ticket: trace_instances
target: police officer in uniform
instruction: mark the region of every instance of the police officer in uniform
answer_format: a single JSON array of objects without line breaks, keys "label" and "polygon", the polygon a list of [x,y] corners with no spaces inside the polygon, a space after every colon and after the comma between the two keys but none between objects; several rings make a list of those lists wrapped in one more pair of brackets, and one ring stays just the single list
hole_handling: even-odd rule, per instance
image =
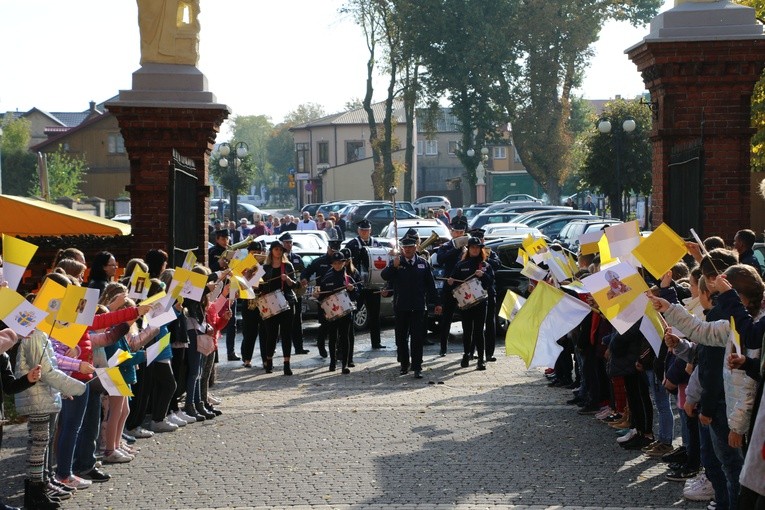
[{"label": "police officer in uniform", "polygon": [[[486,262],[493,272],[494,276],[487,288],[488,293],[486,319],[485,332],[485,349],[486,361],[491,362],[495,362],[496,358],[494,354],[496,346],[496,320],[497,308],[496,279],[497,273],[501,266],[500,260],[496,252],[485,246],[483,250],[487,255]],[[469,231],[470,235],[478,239],[483,243],[484,241],[485,230],[478,228]],[[473,353],[475,350],[475,342],[473,342]]]},{"label": "police officer in uniform", "polygon": [[[381,273],[383,279],[392,284],[394,293],[395,333],[398,360],[401,364],[401,374],[406,375],[411,367],[414,371],[414,377],[420,379],[422,368],[423,346],[426,330],[425,315],[427,308],[427,299],[437,302],[437,294],[430,263],[416,254],[416,241],[408,236],[400,241],[403,253],[395,257]],[[441,306],[437,305],[435,311],[436,315],[441,313]],[[408,334],[411,338],[411,352],[407,341]]]},{"label": "police officer in uniform", "polygon": [[[365,219],[357,223],[357,230],[358,236],[347,243],[346,246],[350,251],[353,264],[359,271],[368,270],[368,261],[363,258],[363,249],[370,247],[380,248],[382,245],[371,236],[371,225],[369,221]],[[387,347],[381,344],[380,321],[380,304],[381,294],[371,289],[363,289],[360,294],[359,307],[363,302],[366,306],[369,322],[369,326],[371,343],[373,349],[381,349]]]},{"label": "police officer in uniform", "polygon": [[[309,280],[313,279],[318,280],[322,277],[331,269],[332,263],[332,255],[340,250],[341,241],[330,240],[328,244],[327,253],[315,259],[302,271],[300,276],[302,288],[307,288]],[[324,319],[321,313],[319,313],[319,324],[320,324],[317,341],[318,350],[322,358],[326,358],[328,355],[326,348],[327,322]]]},{"label": "police officer in uniform", "polygon": [[[295,354],[306,354],[310,351],[305,349],[303,345],[302,318],[302,293],[297,293],[297,298],[292,326],[292,341]],[[278,239],[283,243],[286,257],[293,266],[297,274],[301,272],[305,269],[301,256],[293,251],[293,238],[289,231],[281,235]]]},{"label": "police officer in uniform", "polygon": [[[451,225],[451,229],[452,239],[439,247],[436,253],[438,264],[445,268],[444,275],[450,275],[462,257],[467,239],[464,235],[467,228],[467,221],[464,216],[456,216]],[[442,289],[441,298],[443,311],[439,325],[440,329],[440,355],[445,357],[448,347],[448,341],[453,315],[457,305],[455,300],[451,293]]]}]

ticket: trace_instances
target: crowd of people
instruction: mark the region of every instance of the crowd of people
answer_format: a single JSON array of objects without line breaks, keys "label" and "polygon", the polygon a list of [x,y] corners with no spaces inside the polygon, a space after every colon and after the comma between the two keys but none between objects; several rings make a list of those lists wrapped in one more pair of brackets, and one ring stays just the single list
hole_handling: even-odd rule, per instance
[{"label": "crowd of people", "polygon": [[[625,450],[636,450],[668,464],[667,480],[685,483],[681,493],[687,500],[708,502],[708,509],[765,509],[765,408],[762,404],[763,367],[760,361],[765,331],[762,272],[752,249],[756,236],[750,229],[737,232],[732,250],[718,237],[707,238],[702,245],[692,242],[685,243],[689,254],[658,280],[644,273],[650,288],[649,301],[665,320],[665,336],[657,353],[640,329],[641,319],[623,335],[616,331],[589,295],[579,295],[594,309],[583,322],[557,342],[564,348],[554,366],[545,371],[550,387],[569,388],[575,393],[566,403],[577,406],[580,415],[591,415],[616,430],[616,442]],[[579,271],[577,279],[600,271],[600,256],[594,254],[578,256]],[[679,428],[676,423],[673,405],[679,410]],[[731,341],[737,331],[741,342]],[[681,445],[673,446],[678,435]],[[658,430],[653,427],[657,415]]]},{"label": "crowd of people", "polygon": [[[465,217],[457,214],[449,223],[453,237],[431,253],[420,249],[418,232],[410,230],[398,242],[380,273],[383,283],[370,284],[367,250],[381,248],[366,220],[357,223],[357,235],[342,247],[340,239],[331,238],[326,254],[305,265],[293,248],[292,229],[318,229],[324,220],[304,214],[302,220],[262,218],[214,229],[207,267],[197,263],[191,270],[207,281],[199,299],[179,299],[173,303],[174,320],[159,326],[143,326],[141,318],[155,307],[128,298],[130,277],[137,267],[151,277],[147,298],[171,289],[175,269],[167,268],[168,254],[158,248],[126,264],[123,278],[116,282],[117,262],[112,254],[100,251],[87,266],[83,252],[73,248],[59,251],[46,278],[64,287],[86,285],[100,292],[97,314],[74,348],[36,330],[21,343],[11,329],[0,330],[0,353],[14,347],[14,364],[5,353],[0,356],[1,391],[16,394],[16,411],[27,418],[29,437],[24,501],[27,508],[59,508],[59,502],[94,483],[109,481],[106,464],[131,462],[139,452],[136,440],[221,416],[220,400],[208,390],[214,384],[219,340],[225,342],[227,359],[273,373],[276,349],[281,342],[282,374],[292,376],[291,356],[309,354],[303,344],[302,299],[316,299],[320,305],[317,345],[321,358],[329,358],[329,371],[348,375],[354,367],[354,309],[366,305],[372,349],[382,349],[379,315],[381,296],[393,294],[396,352],[401,374],[421,378],[429,303],[439,318],[440,356],[446,356],[453,315],[459,310],[463,331],[460,367],[484,371],[495,358],[497,300],[494,277],[501,265],[498,256],[484,245],[482,229],[468,231]],[[574,293],[593,308],[588,317],[558,342],[563,349],[554,367],[546,371],[550,386],[574,390],[569,403],[615,428],[619,445],[669,463],[668,480],[687,482],[682,493],[689,500],[709,500],[710,509],[761,509],[765,503],[765,412],[762,400],[763,284],[753,251],[754,233],[744,229],[735,236],[733,251],[718,237],[686,245],[690,255],[656,282],[645,272],[651,291],[651,302],[668,324],[661,349],[655,353],[637,324],[624,334],[616,332],[587,294]],[[94,373],[122,351],[133,354],[118,367],[133,396],[107,394]],[[278,238],[269,244],[253,240],[240,252],[230,247],[261,227],[269,234],[278,228]],[[598,254],[579,255],[577,280],[601,270]],[[254,287],[246,298],[230,290],[238,275]],[[149,363],[145,351],[169,334],[170,343]],[[442,290],[438,292],[431,264],[435,262],[446,271]],[[679,409],[681,446],[675,447],[673,400]],[[237,306],[241,315],[242,344],[236,353]],[[738,345],[729,342],[734,330],[741,337]],[[653,431],[654,414],[658,416],[658,432]]]},{"label": "crowd of people", "polygon": [[308,212],[304,212],[300,218],[287,214],[279,218],[271,214],[264,215],[254,214],[252,224],[248,218],[241,218],[238,225],[236,221],[227,218],[217,219],[210,223],[208,229],[209,241],[214,244],[216,232],[224,229],[229,231],[229,236],[234,244],[238,243],[249,235],[256,237],[263,235],[276,235],[290,231],[313,230],[320,230],[325,232],[330,240],[345,241],[347,222],[337,213],[330,213],[326,219],[324,213],[318,213],[314,219]]}]

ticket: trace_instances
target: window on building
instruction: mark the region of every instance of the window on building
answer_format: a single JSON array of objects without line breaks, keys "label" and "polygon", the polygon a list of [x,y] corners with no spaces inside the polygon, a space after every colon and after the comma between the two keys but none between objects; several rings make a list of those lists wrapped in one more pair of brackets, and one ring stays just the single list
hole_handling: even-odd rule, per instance
[{"label": "window on building", "polygon": [[506,159],[507,155],[506,154],[506,147],[504,146],[497,146],[493,147],[493,159]]},{"label": "window on building", "polygon": [[455,156],[458,148],[458,142],[456,141],[449,141],[448,144],[448,154],[452,156]]},{"label": "window on building", "polygon": [[309,143],[295,143],[296,157],[296,171],[302,173],[308,171],[306,164],[310,147]]},{"label": "window on building", "polygon": [[329,142],[318,142],[317,145],[318,160],[318,164],[329,164]]},{"label": "window on building", "polygon": [[426,140],[425,143],[425,155],[438,155],[438,141],[436,140]]},{"label": "window on building", "polygon": [[422,155],[424,154],[424,141],[422,140],[418,140],[417,143],[417,155],[421,156]]},{"label": "window on building", "polygon": [[346,141],[346,163],[357,161],[365,158],[365,146],[363,141]]},{"label": "window on building", "polygon": [[124,140],[120,133],[113,133],[108,135],[108,154],[124,154],[125,152]]}]

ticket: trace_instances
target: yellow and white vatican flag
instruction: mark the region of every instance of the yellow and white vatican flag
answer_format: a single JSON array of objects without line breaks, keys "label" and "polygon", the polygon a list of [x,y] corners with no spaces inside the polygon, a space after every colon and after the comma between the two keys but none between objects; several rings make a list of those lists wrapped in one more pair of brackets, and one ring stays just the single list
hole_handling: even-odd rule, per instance
[{"label": "yellow and white vatican flag", "polygon": [[128,286],[128,297],[137,300],[143,300],[147,298],[150,285],[150,277],[149,273],[144,271],[136,264],[131,274]]},{"label": "yellow and white vatican flag", "polygon": [[546,262],[551,273],[558,283],[574,279],[574,273],[570,267],[569,260],[563,252],[551,250],[547,254],[547,258]]},{"label": "yellow and white vatican flag", "polygon": [[664,336],[665,328],[665,323],[659,314],[649,302],[646,308],[645,313],[640,324],[639,329],[651,346],[656,356],[658,356]]},{"label": "yellow and white vatican flag", "polygon": [[87,325],[72,323],[64,323],[56,321],[50,330],[43,331],[52,338],[64,344],[73,349],[78,344],[88,327]]},{"label": "yellow and white vatican flag", "polygon": [[641,239],[638,222],[636,220],[607,227],[604,231],[608,242],[609,253],[612,258],[619,258],[620,262],[629,261],[634,266],[639,266],[640,264],[632,254],[632,250],[640,244]]},{"label": "yellow and white vatican flag", "polygon": [[544,280],[547,276],[548,272],[549,271],[542,268],[531,261],[527,261],[526,265],[524,267],[521,271],[521,274],[533,280],[540,281]]},{"label": "yellow and white vatican flag", "polygon": [[176,268],[173,279],[183,283],[180,290],[179,297],[199,302],[201,300],[207,280],[207,275],[180,268]]},{"label": "yellow and white vatican flag", "polygon": [[527,367],[552,367],[563,348],[556,342],[572,329],[580,324],[591,310],[587,304],[544,282],[540,282],[510,324],[507,331],[505,344],[507,355],[519,355],[525,362]]},{"label": "yellow and white vatican flag", "polygon": [[246,256],[242,259],[232,259],[230,266],[234,275],[239,276],[243,276],[243,271],[247,269],[255,268],[259,266],[258,262],[254,255],[246,251]]},{"label": "yellow and white vatican flag", "polygon": [[109,368],[96,368],[95,371],[107,393],[112,396],[123,396],[132,397],[133,395],[129,385],[125,381],[120,371],[119,367],[113,367]]},{"label": "yellow and white vatican flag", "polygon": [[248,281],[248,284],[254,289],[258,288],[262,278],[265,274],[265,270],[263,265],[258,265],[256,270]]},{"label": "yellow and white vatican flag", "polygon": [[730,331],[731,329],[730,337],[730,341],[732,345],[731,351],[737,354],[742,354],[742,349],[740,336],[736,329],[735,320],[732,315],[730,318]]},{"label": "yellow and white vatican flag", "polygon": [[185,255],[184,261],[181,267],[187,270],[191,270],[194,266],[196,264],[197,258],[192,249],[186,252],[186,257]]},{"label": "yellow and white vatican flag", "polygon": [[62,300],[66,292],[66,288],[50,278],[46,278],[43,284],[37,294],[33,302],[35,306],[46,311],[48,315],[43,322],[37,328],[46,333],[50,333],[50,329],[53,325],[61,305]]},{"label": "yellow and white vatican flag", "polygon": [[515,317],[525,303],[527,299],[510,290],[507,290],[498,314],[498,316],[510,322],[512,322]]},{"label": "yellow and white vatican flag", "polygon": [[234,299],[255,299],[256,293],[250,284],[240,275],[232,275],[230,279],[230,296]]},{"label": "yellow and white vatican flag", "polygon": [[107,361],[108,367],[116,367],[125,361],[133,357],[131,353],[127,351],[121,349],[117,349],[117,350]]},{"label": "yellow and white vatican flag", "polygon": [[93,288],[80,287],[73,285],[69,285],[66,289],[57,318],[58,322],[73,323],[89,326],[92,324],[100,294],[100,290]]},{"label": "yellow and white vatican flag", "polygon": [[9,288],[15,291],[22,279],[25,271],[32,259],[38,248],[36,245],[27,242],[9,235],[2,234],[3,258],[2,276],[0,280],[5,280],[8,284]]},{"label": "yellow and white vatican flag", "polygon": [[603,236],[603,230],[598,230],[582,234],[579,237],[579,241],[580,253],[583,255],[594,254],[600,251],[598,244]]},{"label": "yellow and white vatican flag", "polygon": [[147,359],[146,363],[148,367],[158,356],[170,343],[170,333],[167,333],[156,342],[146,347],[146,355]]},{"label": "yellow and white vatican flag", "polygon": [[544,262],[549,248],[546,242],[543,238],[534,238],[530,233],[523,239],[522,244],[523,248],[530,258],[537,264]]},{"label": "yellow and white vatican flag", "polygon": [[642,265],[646,269],[657,279],[661,279],[663,275],[669,271],[687,252],[684,242],[667,224],[663,223],[646,238],[643,238],[640,244],[632,250],[632,253]]},{"label": "yellow and white vatican flag", "polygon": [[648,289],[647,285],[642,277],[632,265],[627,262],[622,262],[611,266],[583,279],[582,282],[598,305],[601,311],[619,333],[623,334],[644,315],[649,301],[645,293]]},{"label": "yellow and white vatican flag", "polygon": [[23,337],[29,336],[36,327],[45,319],[48,314],[45,310],[40,309],[28,301],[20,294],[8,287],[0,287],[0,318],[5,324],[9,328],[16,332],[18,336]]}]

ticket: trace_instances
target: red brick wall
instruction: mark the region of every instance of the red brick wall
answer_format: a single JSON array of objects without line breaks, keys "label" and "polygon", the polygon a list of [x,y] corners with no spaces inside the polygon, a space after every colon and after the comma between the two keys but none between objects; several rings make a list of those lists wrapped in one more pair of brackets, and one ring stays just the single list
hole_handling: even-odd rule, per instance
[{"label": "red brick wall", "polygon": [[133,256],[143,256],[150,248],[160,248],[170,252],[169,235],[170,172],[173,148],[180,154],[194,161],[199,182],[197,203],[199,231],[198,235],[200,251],[206,257],[207,228],[209,205],[208,162],[220,125],[230,112],[226,109],[186,108],[157,108],[122,106],[118,104],[110,104],[109,109],[118,119],[131,167],[131,181],[127,189],[131,195],[131,203],[133,238],[130,251]]},{"label": "red brick wall", "polygon": [[630,51],[629,57],[637,66],[653,99],[657,104],[651,136],[653,145],[653,224],[657,227],[667,215],[670,207],[667,196],[669,162],[673,147],[691,144],[703,138],[705,161],[703,172],[702,224],[699,229],[701,235],[719,235],[730,241],[737,230],[750,226],[750,140],[754,131],[750,123],[752,90],[765,64],[765,42],[757,40],[731,40],[724,41],[652,42],[643,44]]}]

